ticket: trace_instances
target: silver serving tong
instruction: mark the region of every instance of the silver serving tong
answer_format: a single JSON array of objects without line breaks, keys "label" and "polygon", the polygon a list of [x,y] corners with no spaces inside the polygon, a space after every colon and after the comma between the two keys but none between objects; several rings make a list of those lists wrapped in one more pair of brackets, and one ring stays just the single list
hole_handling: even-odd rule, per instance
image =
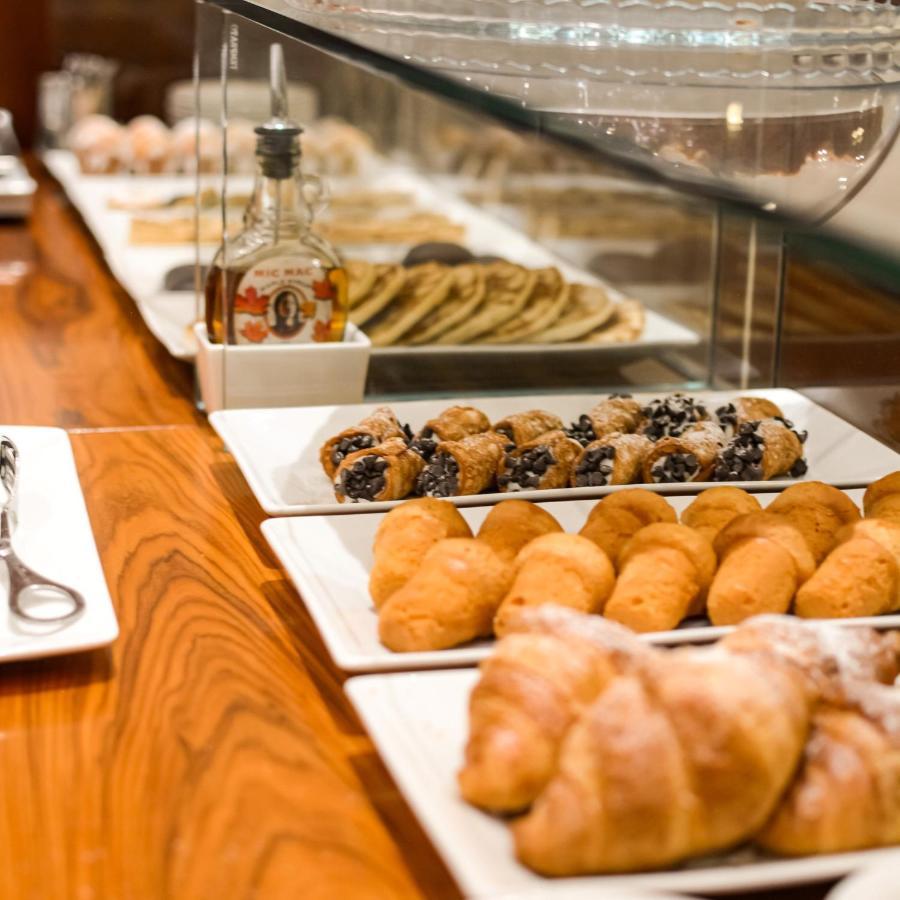
[{"label": "silver serving tong", "polygon": [[[12,545],[12,535],[14,514],[12,508],[14,502],[17,477],[18,449],[10,438],[0,434],[0,484],[4,490],[0,494],[0,559],[5,561],[9,576],[9,606],[12,613],[19,618],[33,624],[54,624],[67,623],[81,614],[85,605],[84,597],[76,590],[43,577],[25,565],[14,552]],[[48,601],[54,601],[51,608],[61,602],[68,606],[67,612],[59,614],[41,614],[40,610]],[[36,611],[30,612],[29,605]],[[28,604],[29,597],[33,603]]]}]

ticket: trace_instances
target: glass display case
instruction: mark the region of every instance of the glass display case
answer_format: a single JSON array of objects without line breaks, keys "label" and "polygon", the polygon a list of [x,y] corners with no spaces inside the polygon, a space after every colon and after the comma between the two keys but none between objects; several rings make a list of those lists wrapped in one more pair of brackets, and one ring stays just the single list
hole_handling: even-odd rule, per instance
[{"label": "glass display case", "polygon": [[[208,408],[301,405],[417,396],[795,386],[884,440],[900,447],[900,231],[895,211],[900,200],[900,152],[893,147],[900,120],[900,8],[886,3],[754,3],[420,2],[292,0],[205,0],[197,3],[196,75],[199,214],[197,326],[201,383]],[[340,262],[321,264],[293,304],[246,310],[246,290],[226,282],[239,261],[233,237],[253,227],[255,130],[274,117],[303,126],[292,194],[275,187],[273,204],[295,204]],[[244,315],[225,337],[207,325],[209,296],[244,296]],[[349,321],[342,342],[336,338],[345,302]],[[317,326],[323,309],[334,310],[329,329]],[[262,243],[284,237],[282,223]]]}]

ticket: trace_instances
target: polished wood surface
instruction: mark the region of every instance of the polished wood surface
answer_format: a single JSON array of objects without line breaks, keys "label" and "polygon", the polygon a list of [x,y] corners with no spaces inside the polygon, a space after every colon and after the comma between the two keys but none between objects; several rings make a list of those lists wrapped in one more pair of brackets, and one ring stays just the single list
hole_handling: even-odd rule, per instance
[{"label": "polished wood surface", "polygon": [[[383,766],[342,691],[343,676],[331,663],[312,622],[258,531],[264,515],[219,440],[193,409],[191,373],[156,346],[53,184],[43,181],[32,226],[7,226],[0,236],[0,421],[67,426],[122,634],[111,648],[77,656],[3,666],[0,683],[0,897],[33,900],[225,900],[232,898],[458,898],[460,893]],[[821,900],[828,886],[755,894],[756,900]]]},{"label": "polished wood surface", "polygon": [[193,368],[172,358],[146,328],[132,300],[111,276],[98,249],[57,185],[35,166],[31,166],[40,183],[30,226],[0,222],[0,421],[73,427],[111,427],[198,423],[205,421],[193,406]]}]

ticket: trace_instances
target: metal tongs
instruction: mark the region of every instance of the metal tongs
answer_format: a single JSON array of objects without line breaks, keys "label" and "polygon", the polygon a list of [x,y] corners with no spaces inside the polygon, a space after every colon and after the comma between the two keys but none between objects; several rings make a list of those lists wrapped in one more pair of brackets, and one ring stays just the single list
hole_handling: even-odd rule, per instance
[{"label": "metal tongs", "polygon": [[[0,528],[0,559],[5,561],[9,576],[9,606],[12,613],[20,619],[32,624],[67,624],[83,612],[85,600],[78,591],[41,576],[23,563],[14,552],[12,545],[12,535],[14,519],[13,507],[17,478],[18,450],[12,439],[0,434]],[[65,604],[66,611],[60,614],[52,611],[61,604]]]}]

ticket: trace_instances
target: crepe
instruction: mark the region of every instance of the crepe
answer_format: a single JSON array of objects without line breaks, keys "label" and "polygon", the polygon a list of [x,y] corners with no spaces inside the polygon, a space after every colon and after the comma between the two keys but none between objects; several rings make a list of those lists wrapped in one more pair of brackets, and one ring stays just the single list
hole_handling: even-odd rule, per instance
[{"label": "crepe", "polygon": [[615,305],[615,315],[608,325],[589,334],[582,339],[582,343],[597,344],[625,343],[637,340],[643,332],[645,324],[645,316],[643,305],[637,300],[625,300]]},{"label": "crepe", "polygon": [[525,342],[531,343],[555,343],[579,340],[609,322],[616,309],[603,287],[580,285],[571,285],[568,305],[564,308],[556,322],[546,329],[531,334]]},{"label": "crepe", "polygon": [[360,301],[356,307],[350,309],[349,318],[354,325],[361,326],[388,306],[403,286],[406,279],[406,271],[402,266],[394,265],[375,265],[375,281],[365,299]]},{"label": "crepe", "polygon": [[366,326],[365,331],[374,346],[385,346],[393,344],[416,324],[444,301],[453,283],[453,274],[451,269],[436,263],[428,263],[408,269],[403,286],[382,314]]},{"label": "crepe", "polygon": [[371,292],[375,284],[378,274],[378,269],[375,264],[362,260],[347,260],[344,265],[348,282],[348,304],[351,309],[359,305]]},{"label": "crepe", "polygon": [[481,336],[478,341],[490,344],[519,342],[552,325],[566,306],[569,300],[570,288],[556,268],[550,267],[536,271],[536,282],[523,310],[503,325]]},{"label": "crepe", "polygon": [[432,342],[438,337],[466,320],[480,307],[486,297],[486,280],[483,266],[476,264],[462,264],[452,268],[453,281],[451,288],[443,302],[417,324],[405,337],[403,342],[415,345],[419,345]]},{"label": "crepe", "polygon": [[536,273],[507,262],[499,261],[484,266],[486,281],[486,293],[485,300],[475,313],[462,323],[439,336],[436,343],[441,344],[456,344],[465,343],[505,323],[517,315],[525,306],[537,280]]}]

